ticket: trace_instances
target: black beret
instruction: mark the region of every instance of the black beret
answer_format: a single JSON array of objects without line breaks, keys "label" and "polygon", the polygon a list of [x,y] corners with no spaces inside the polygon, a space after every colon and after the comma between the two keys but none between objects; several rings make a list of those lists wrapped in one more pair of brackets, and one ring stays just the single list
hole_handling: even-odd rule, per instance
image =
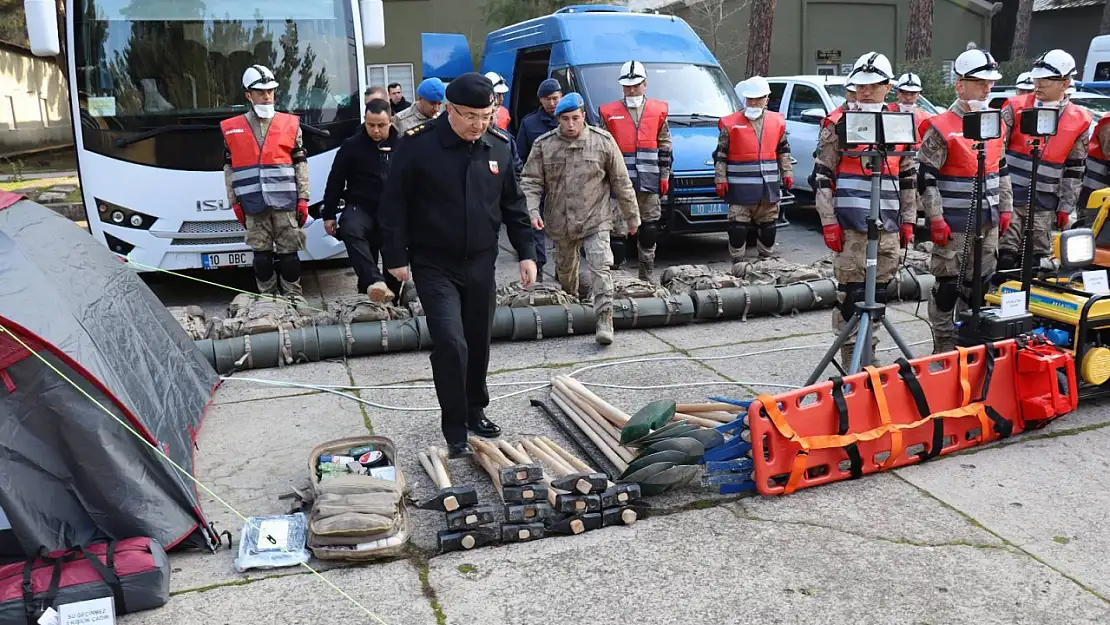
[{"label": "black beret", "polygon": [[446,90],[446,99],[453,104],[472,108],[483,109],[489,107],[494,101],[493,83],[480,73],[470,72],[461,75],[451,81]]}]

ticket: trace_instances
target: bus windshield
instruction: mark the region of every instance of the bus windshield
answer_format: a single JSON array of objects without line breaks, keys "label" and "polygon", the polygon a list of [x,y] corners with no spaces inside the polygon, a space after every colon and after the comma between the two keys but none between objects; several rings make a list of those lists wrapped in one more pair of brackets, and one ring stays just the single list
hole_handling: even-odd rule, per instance
[{"label": "bus windshield", "polygon": [[[163,168],[198,171],[218,171],[224,166],[220,121],[248,110],[241,78],[245,69],[256,62],[272,69],[279,84],[275,92],[276,110],[299,114],[303,123],[330,131],[326,133],[302,133],[309,156],[333,149],[358,127],[360,106],[353,15],[348,0],[77,0],[73,20],[76,95],[79,102],[83,148],[109,157]],[[148,140],[126,142],[157,130]]]},{"label": "bus windshield", "polygon": [[[723,71],[718,67],[687,64],[647,63],[647,97],[666,101],[669,106],[669,117],[695,116],[724,117],[740,109],[739,102]],[[618,79],[621,64],[585,65],[578,68],[588,98],[594,109],[604,104],[622,99],[623,95]],[[716,124],[714,119],[706,122]]]}]

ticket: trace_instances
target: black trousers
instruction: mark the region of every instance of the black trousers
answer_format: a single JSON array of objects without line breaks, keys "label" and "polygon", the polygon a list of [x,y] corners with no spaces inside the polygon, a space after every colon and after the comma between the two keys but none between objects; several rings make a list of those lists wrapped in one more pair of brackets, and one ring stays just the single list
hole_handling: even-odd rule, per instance
[{"label": "black trousers", "polygon": [[385,274],[379,267],[379,254],[381,246],[381,229],[375,213],[362,207],[349,206],[344,209],[340,222],[339,235],[347,250],[350,262],[358,278],[358,292],[364,294],[372,284],[383,280],[396,296],[400,296],[402,284],[386,271]]},{"label": "black trousers", "polygon": [[495,279],[494,264],[498,249],[494,249],[466,259],[431,258],[416,253],[411,265],[413,276],[434,345],[430,358],[436,391],[441,410],[442,430],[448,445],[466,442],[468,424],[475,425],[489,401],[486,378],[489,362],[491,333],[495,304]]}]

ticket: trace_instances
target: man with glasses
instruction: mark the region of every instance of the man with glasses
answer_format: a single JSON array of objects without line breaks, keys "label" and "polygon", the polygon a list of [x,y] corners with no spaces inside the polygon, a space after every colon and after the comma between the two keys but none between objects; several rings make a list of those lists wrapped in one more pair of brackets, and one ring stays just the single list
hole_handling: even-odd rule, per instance
[{"label": "man with glasses", "polygon": [[1034,93],[1011,98],[1002,109],[1002,119],[1007,129],[1006,142],[1006,156],[1013,186],[1014,202],[1014,217],[1008,229],[1003,233],[1000,244],[999,269],[1012,269],[1021,266],[1022,241],[1025,225],[1033,201],[1032,160],[1031,138],[1020,131],[1020,112],[1030,108],[1050,108],[1058,111],[1057,135],[1043,138],[1036,182],[1036,210],[1033,215],[1033,241],[1025,244],[1031,245],[1035,266],[1051,254],[1050,235],[1053,226],[1063,230],[1073,218],[1081,188],[1090,130],[1091,116],[1087,110],[1070,102],[1066,93],[1076,68],[1073,56],[1057,48],[1046,53],[1035,62],[1030,74],[1034,84]]},{"label": "man with glasses", "polygon": [[[871,168],[865,167],[860,157],[841,154],[846,148],[840,145],[836,126],[846,112],[838,108],[825,119],[818,139],[814,171],[817,210],[821,221],[826,246],[834,252],[834,274],[838,284],[838,307],[833,309],[833,327],[839,333],[856,312],[856,304],[864,301],[866,271],[867,223],[871,201]],[[895,277],[900,254],[899,247],[906,247],[913,240],[913,228],[916,220],[915,165],[911,156],[889,156],[879,162],[881,173],[879,240],[876,273],[876,301],[885,302],[887,283]],[[884,101],[891,88],[893,71],[889,60],[882,54],[871,52],[858,58],[846,81],[856,87],[856,101],[851,110],[878,113],[885,110]],[[842,348],[842,359],[845,364],[850,361],[855,344],[854,334]],[[874,353],[878,340],[873,333],[870,363],[875,364]]]},{"label": "man with glasses", "polygon": [[[973,207],[976,201],[972,191],[978,172],[978,157],[974,141],[963,137],[964,114],[988,109],[991,89],[995,81],[1001,78],[997,63],[986,50],[972,49],[959,54],[952,67],[957,77],[955,86],[958,97],[949,110],[925,121],[918,158],[920,173],[920,194],[934,245],[930,259],[930,271],[936,279],[928,309],[935,355],[955,350],[957,339],[954,317],[968,308],[973,270],[973,260],[966,242],[974,221]],[[982,250],[982,279],[985,284],[997,267],[999,232],[1008,228],[1012,216],[1013,200],[1010,177],[1004,155],[1005,141],[1001,137],[984,141],[984,186],[982,190],[981,222],[984,238]]]},{"label": "man with glasses", "polygon": [[518,256],[521,282],[526,289],[535,282],[536,269],[532,227],[513,166],[509,135],[489,124],[493,110],[493,84],[479,73],[466,73],[452,81],[446,90],[447,114],[406,132],[396,151],[379,209],[384,266],[400,282],[414,278],[434,344],[430,360],[441,413],[441,425],[452,459],[473,454],[467,443],[467,430],[483,437],[497,437],[502,430],[484,416],[489,400],[486,382],[496,286],[494,271],[502,222]]}]

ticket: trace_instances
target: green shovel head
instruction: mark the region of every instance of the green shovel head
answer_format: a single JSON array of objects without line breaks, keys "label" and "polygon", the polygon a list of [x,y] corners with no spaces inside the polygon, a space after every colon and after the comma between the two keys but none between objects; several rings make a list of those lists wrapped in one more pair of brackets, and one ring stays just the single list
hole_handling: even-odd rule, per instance
[{"label": "green shovel head", "polygon": [[648,404],[634,414],[622,429],[620,443],[625,444],[642,438],[651,432],[651,430],[660,428],[669,422],[676,412],[677,404],[672,400],[658,400]]}]

